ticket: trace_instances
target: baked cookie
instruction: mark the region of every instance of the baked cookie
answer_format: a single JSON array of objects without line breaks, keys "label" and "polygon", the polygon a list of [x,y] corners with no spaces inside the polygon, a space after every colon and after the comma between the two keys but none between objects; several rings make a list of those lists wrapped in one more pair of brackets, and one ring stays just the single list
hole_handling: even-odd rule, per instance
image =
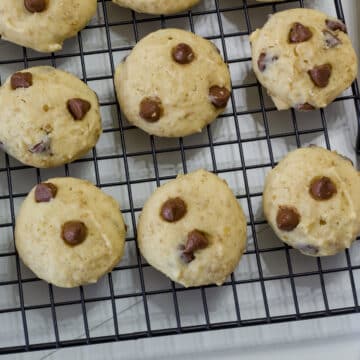
[{"label": "baked cookie", "polygon": [[333,255],[349,247],[360,232],[360,173],[355,169],[350,161],[337,153],[318,147],[310,147],[296,150],[288,154],[268,175],[266,179],[263,200],[264,213],[270,225],[282,241],[299,250],[305,255],[316,256],[324,256]]},{"label": "baked cookie", "polygon": [[25,164],[41,168],[53,167],[68,163],[86,154],[96,143],[102,131],[98,99],[96,95],[87,85],[71,74],[51,67],[43,66],[27,69],[13,74],[0,89],[0,141],[2,146],[9,154]]},{"label": "baked cookie", "polygon": [[157,189],[145,204],[138,223],[138,244],[141,252],[149,264],[165,274],[170,278],[186,287],[203,285],[215,283],[221,285],[237,265],[246,247],[246,221],[242,209],[225,181],[213,174],[203,170],[199,170],[193,173],[180,176]]},{"label": "baked cookie", "polygon": [[15,43],[19,45],[31,48],[41,52],[52,52],[60,50],[65,39],[75,36],[86,25],[96,12],[97,6],[97,0],[0,0],[0,36],[4,39]]},{"label": "baked cookie", "polygon": [[316,10],[299,8],[283,11],[272,15],[264,27],[251,34],[252,60],[255,73],[258,79],[267,90],[279,110],[293,108],[304,111],[325,107],[347,88],[351,85],[357,74],[357,58],[350,40],[346,32],[346,27],[341,21]]},{"label": "baked cookie", "polygon": [[113,0],[113,2],[123,7],[129,8],[133,10],[141,13],[154,14],[172,14],[190,9],[193,6],[200,2],[200,0]]},{"label": "baked cookie", "polygon": [[124,252],[125,236],[126,231],[122,215],[117,202],[92,184],[83,180],[72,178],[54,178],[35,186],[27,196],[21,207],[16,221],[15,238],[17,251],[25,264],[40,278],[57,286],[68,288],[95,282],[106,273],[111,271],[121,258]]},{"label": "baked cookie", "polygon": [[119,102],[122,110],[129,121],[136,126],[151,134],[166,137],[178,137],[200,132],[202,128],[216,119],[218,115],[224,111],[230,96],[231,87],[229,70],[220,55],[216,47],[210,42],[190,32],[177,29],[165,29],[154,32],[147,36],[138,43],[125,61],[118,66],[115,76],[115,83]]}]

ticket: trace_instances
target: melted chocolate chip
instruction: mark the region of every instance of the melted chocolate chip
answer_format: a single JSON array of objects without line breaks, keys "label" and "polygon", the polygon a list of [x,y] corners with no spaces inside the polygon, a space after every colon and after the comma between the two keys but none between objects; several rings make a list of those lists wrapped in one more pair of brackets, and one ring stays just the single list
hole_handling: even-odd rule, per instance
[{"label": "melted chocolate chip", "polygon": [[308,73],[311,79],[316,86],[322,88],[326,87],[328,85],[332,70],[332,68],[331,64],[324,64],[322,65],[316,66],[312,69],[308,71]]},{"label": "melted chocolate chip", "polygon": [[16,72],[11,76],[10,83],[12,89],[14,90],[20,88],[30,88],[28,87],[32,86],[32,73],[28,72]]},{"label": "melted chocolate chip", "polygon": [[295,106],[295,109],[299,111],[303,111],[303,112],[315,110],[316,108],[312,105],[308,103],[303,103],[305,104],[299,104]]},{"label": "melted chocolate chip", "polygon": [[64,223],[62,227],[62,239],[69,245],[75,246],[83,242],[86,238],[87,234],[87,230],[86,226],[83,222],[79,221],[69,221],[65,223]]},{"label": "melted chocolate chip", "polygon": [[217,108],[225,108],[230,97],[230,92],[227,88],[223,87],[221,87],[214,85],[216,86],[212,86],[209,90],[209,98],[212,104]]},{"label": "melted chocolate chip", "polygon": [[189,254],[194,252],[198,250],[206,248],[208,246],[209,242],[204,233],[198,230],[192,230],[188,235],[187,241],[183,253]]},{"label": "melted chocolate chip", "polygon": [[41,183],[36,186],[35,191],[35,200],[37,203],[48,202],[56,196],[57,192],[57,188],[54,184],[50,183]]},{"label": "melted chocolate chip", "polygon": [[333,20],[327,19],[325,22],[325,23],[328,28],[329,29],[333,31],[339,30],[345,33],[347,33],[347,29],[345,24],[339,20]]},{"label": "melted chocolate chip", "polygon": [[330,178],[326,177],[318,177],[313,180],[310,185],[310,193],[312,197],[316,200],[327,200],[334,196],[337,192],[336,186],[332,180]]},{"label": "melted chocolate chip", "polygon": [[278,56],[274,55],[275,56],[270,56],[264,52],[260,54],[258,59],[257,62],[258,67],[260,71],[260,72],[264,72],[266,70],[267,66],[276,61],[277,59],[278,61]]},{"label": "melted chocolate chip", "polygon": [[51,142],[50,138],[46,136],[38,143],[30,147],[29,148],[29,152],[37,154],[46,153],[48,153],[50,150],[50,146]]},{"label": "melted chocolate chip", "polygon": [[280,206],[277,213],[276,220],[277,226],[280,230],[285,231],[291,231],[295,229],[298,225],[300,221],[300,216],[296,209],[294,207],[284,206]]},{"label": "melted chocolate chip", "polygon": [[337,46],[341,44],[342,44],[341,40],[335,35],[331,32],[327,30],[323,30],[323,33],[325,41],[327,47],[332,48]]},{"label": "melted chocolate chip", "polygon": [[74,120],[82,120],[90,109],[91,108],[91,104],[87,101],[79,98],[74,98],[67,101],[67,106],[68,110],[71,114]]},{"label": "melted chocolate chip", "polygon": [[195,259],[195,257],[193,253],[186,253],[182,252],[180,256],[180,257],[184,263],[189,263]]},{"label": "melted chocolate chip", "polygon": [[43,12],[46,8],[47,4],[46,0],[24,0],[24,5],[27,10],[32,13],[39,12]]},{"label": "melted chocolate chip", "polygon": [[190,63],[195,59],[195,55],[192,48],[188,45],[184,43],[179,43],[179,44],[175,46],[172,50],[172,56],[174,60],[175,61],[180,64],[188,64]]},{"label": "melted chocolate chip", "polygon": [[258,67],[261,72],[264,72],[266,68],[266,53],[261,53],[259,56],[258,60],[257,61]]},{"label": "melted chocolate chip", "polygon": [[304,42],[310,40],[313,35],[310,29],[307,27],[298,22],[297,22],[292,25],[292,26],[289,33],[289,42],[292,43],[299,43]]},{"label": "melted chocolate chip", "polygon": [[139,113],[140,117],[149,122],[154,122],[158,121],[161,117],[163,112],[161,100],[157,97],[146,97],[141,101],[140,105],[140,109]]},{"label": "melted chocolate chip", "polygon": [[176,198],[172,198],[168,199],[162,206],[160,212],[162,219],[168,222],[175,222],[179,220],[184,217],[187,211],[187,207],[185,202],[181,199],[181,198],[177,197]]}]

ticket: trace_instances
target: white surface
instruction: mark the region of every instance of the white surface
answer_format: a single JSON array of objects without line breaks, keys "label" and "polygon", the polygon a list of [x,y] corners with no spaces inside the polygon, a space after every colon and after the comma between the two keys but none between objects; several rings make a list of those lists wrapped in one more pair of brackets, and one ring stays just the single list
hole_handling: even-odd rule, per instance
[{"label": "white surface", "polygon": [[358,360],[360,356],[360,328],[359,315],[352,315],[326,319],[305,321],[293,323],[262,326],[220,331],[159,338],[65,349],[55,351],[7,356],[7,360],[28,360],[32,359],[47,360],[80,359],[88,360],[117,359],[133,360],[137,359],[160,360],[182,360],[186,359],[209,360],[225,359],[230,360],[239,358],[248,360],[267,359],[285,360],[294,359],[317,359],[336,360],[340,358],[348,360]]},{"label": "white surface", "polygon": [[[11,356],[14,359],[100,359],[107,358],[141,359],[194,358],[198,359],[239,358],[239,352],[248,359],[262,358],[287,359],[296,353],[296,358],[338,358],[339,354],[346,359],[359,359],[359,315],[335,318],[204,333],[58,350]],[[332,146],[353,159],[356,127],[353,107],[338,103],[330,106],[326,111]],[[117,312],[121,332],[144,330],[144,312],[141,298],[117,302]],[[265,283],[271,315],[294,312],[289,280]],[[324,278],[331,308],[353,305],[348,273],[338,273]],[[211,321],[231,320],[235,318],[231,289],[223,288],[207,290]],[[298,278],[296,284],[301,311],[310,311],[324,308],[318,277]],[[243,319],[264,316],[263,301],[258,282],[237,286]],[[91,336],[113,334],[111,303],[87,304],[87,311]],[[84,337],[80,306],[57,308],[61,340]],[[27,311],[27,317],[31,343],[54,340],[50,309],[39,311]],[[204,322],[199,290],[179,293],[182,326]],[[175,325],[170,296],[148,297],[152,327],[159,328]],[[0,346],[23,344],[21,317],[0,315]],[[265,277],[287,273],[284,251],[274,253],[262,253],[261,259]],[[113,273],[116,294],[140,290],[138,271],[121,271]],[[48,302],[48,287],[42,282],[24,284],[25,305],[34,305]],[[132,179],[154,176],[151,156],[129,158]],[[244,144],[246,165],[269,161],[266,142]],[[99,166],[103,183],[124,179],[123,163],[100,161]],[[218,168],[241,165],[236,148],[229,146],[215,149]],[[238,117],[243,137],[261,136],[264,132],[263,124],[254,116]],[[14,193],[25,193],[36,181],[36,170],[26,170],[13,175]],[[184,169],[177,153],[158,156],[161,175],[174,174]],[[127,152],[150,149],[148,137],[136,129],[126,132]],[[353,39],[359,35],[359,1],[343,0]],[[187,152],[188,171],[203,166],[213,169],[208,149]],[[259,277],[254,255],[246,255],[235,275],[238,280]],[[108,58],[99,55],[95,60],[89,56],[86,65],[88,76],[99,76],[109,72]],[[121,151],[118,140],[113,133],[106,133],[97,147],[98,156]],[[287,113],[273,112],[269,117],[271,132],[292,131]],[[145,271],[146,290],[169,288],[168,280],[148,267]],[[223,141],[233,138],[233,128],[222,119],[212,126],[214,141]],[[135,206],[140,208],[156,184],[132,185]],[[314,261],[290,251],[295,272],[316,270]],[[276,161],[295,146],[294,138],[272,140]],[[256,92],[236,94],[237,112],[257,105]],[[99,94],[102,101],[112,100],[113,92],[111,81],[88,82]],[[259,247],[277,247],[281,245],[264,225],[258,229]],[[0,308],[12,307],[19,302],[16,286],[0,293]],[[70,174],[95,180],[92,162],[70,166]],[[113,46],[122,46],[133,43],[133,36],[124,29],[112,29]],[[248,67],[231,67],[234,84],[254,81]],[[223,18],[224,29],[229,32],[245,28],[240,14]],[[84,31],[83,36],[84,46],[101,46],[104,42],[104,34]],[[196,31],[202,35],[211,35],[217,19],[204,21],[194,18]],[[108,295],[106,278],[97,285],[84,288],[86,297]],[[58,66],[82,76],[78,59],[67,58],[56,61]],[[14,262],[0,263],[0,280],[6,281],[16,277]],[[261,191],[264,171],[249,172],[251,192]],[[78,289],[66,290],[54,289],[56,302],[79,298]],[[129,207],[125,186],[104,189],[116,196],[125,210]],[[244,184],[234,174],[223,173],[237,194],[244,194]],[[238,43],[227,43],[229,58],[240,57],[235,51],[249,51],[246,42]],[[324,269],[345,265],[344,254],[321,261]],[[310,115],[298,122],[303,129],[321,126],[318,115]],[[18,51],[17,47],[0,42],[0,59],[8,56],[8,51]],[[132,241],[122,265],[133,264],[136,259]],[[360,264],[360,245],[359,241],[350,251],[353,264]],[[301,136],[302,145],[310,143],[324,144],[324,137]],[[185,144],[197,144],[207,140],[205,133],[185,139]],[[320,7],[330,5],[329,13],[333,12],[333,0],[306,1]],[[14,67],[0,65],[1,78],[21,67],[21,63]],[[0,251],[12,250],[11,233],[0,244]],[[253,206],[256,219],[261,219],[260,199],[254,198]],[[140,35],[160,27],[160,23],[140,26]],[[108,111],[104,114],[105,127],[111,127],[117,124]],[[65,174],[60,170],[40,171],[43,178]],[[254,23],[261,25],[267,15],[263,13],[252,16]],[[156,147],[176,145],[176,141],[156,140]],[[127,16],[113,6],[112,20]],[[0,214],[1,223],[5,222],[9,215],[4,205]],[[360,272],[354,273],[359,295],[360,289]],[[182,22],[168,21],[167,26],[183,26]],[[6,179],[1,179],[0,191],[6,191]],[[76,46],[76,42],[69,41],[64,52]],[[27,269],[23,269],[23,277],[33,277]],[[253,240],[250,234],[248,251],[253,249]],[[115,62],[126,54],[115,53]],[[211,7],[212,0],[203,5]],[[266,105],[272,106],[270,100],[266,99]],[[232,1],[220,0],[228,5]]]}]

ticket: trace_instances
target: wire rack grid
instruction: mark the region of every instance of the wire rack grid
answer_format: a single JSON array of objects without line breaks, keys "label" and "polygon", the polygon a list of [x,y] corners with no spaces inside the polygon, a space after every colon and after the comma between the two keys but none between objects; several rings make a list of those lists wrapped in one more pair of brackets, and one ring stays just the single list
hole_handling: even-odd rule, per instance
[{"label": "wire rack grid", "polygon": [[[334,144],[355,161],[356,133],[360,118],[360,97],[357,82],[327,109],[304,114],[292,111],[278,112],[252,73],[248,36],[257,27],[264,23],[269,13],[292,7],[312,6],[316,1],[289,0],[279,3],[262,3],[244,0],[208,0],[187,13],[170,16],[146,16],[116,7],[108,0],[98,0],[98,15],[75,39],[68,41],[60,53],[44,55],[1,41],[0,74],[2,81],[15,70],[41,64],[48,64],[71,71],[88,83],[99,95],[104,126],[104,133],[95,149],[84,158],[58,169],[42,170],[26,167],[4,154],[0,160],[0,332],[0,354],[48,349],[158,336],[290,321],[359,312],[360,264],[360,242],[356,241],[352,249],[329,259],[307,258],[281,243],[267,226],[261,211],[261,197],[265,174],[291,149],[313,143],[331,148]],[[179,27],[193,31],[211,40],[218,46],[230,68],[233,84],[231,100],[224,114],[200,134],[181,139],[161,139],[147,135],[126,122],[116,102],[112,80],[116,65],[129,53],[137,41],[149,32],[164,27]],[[186,289],[172,282],[149,266],[141,257],[136,245],[136,220],[146,199],[156,187],[182,173],[186,173],[200,167],[206,168],[227,180],[246,213],[248,221],[248,248],[239,266],[222,287],[210,286]],[[40,281],[19,260],[13,243],[13,233],[17,209],[29,190],[38,182],[54,176],[75,176],[89,179],[120,202],[129,229],[124,258],[115,269],[96,284],[75,289],[59,289]],[[334,15],[344,18],[341,0],[328,1]],[[351,119],[356,119],[353,129],[349,123]]]}]

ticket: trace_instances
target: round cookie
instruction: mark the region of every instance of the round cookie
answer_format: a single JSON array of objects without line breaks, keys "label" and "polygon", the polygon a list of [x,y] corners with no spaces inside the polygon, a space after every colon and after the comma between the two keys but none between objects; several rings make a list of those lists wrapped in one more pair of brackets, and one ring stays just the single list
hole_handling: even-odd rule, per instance
[{"label": "round cookie", "polygon": [[349,247],[360,233],[360,173],[355,170],[350,160],[336,153],[317,146],[295,150],[288,154],[268,175],[266,179],[263,200],[264,213],[270,225],[281,240],[305,254],[312,256],[324,256],[333,255]]},{"label": "round cookie", "polygon": [[293,108],[304,111],[325,107],[346,89],[355,80],[357,73],[357,58],[349,37],[346,32],[346,27],[340,20],[332,18],[316,10],[299,8],[283,11],[272,15],[264,26],[251,34],[252,59],[254,72],[261,83],[267,90],[278,110]]},{"label": "round cookie", "polygon": [[31,48],[41,52],[52,52],[60,50],[65,39],[75,36],[86,25],[96,12],[97,6],[97,0],[0,0],[0,36],[4,39],[15,43],[19,45]]},{"label": "round cookie", "polygon": [[133,10],[141,13],[154,14],[160,15],[161,14],[172,14],[190,9],[193,6],[200,2],[200,0],[146,0],[113,0],[113,2],[123,7],[129,8]]},{"label": "round cookie", "polygon": [[9,154],[25,164],[41,168],[53,167],[68,163],[86,154],[96,143],[102,131],[99,104],[96,94],[84,83],[74,76],[66,72],[51,67],[43,66],[28,69],[18,72],[9,77],[0,90],[0,144]]},{"label": "round cookie", "polygon": [[242,209],[225,181],[215,175],[204,170],[199,170],[187,175],[182,175],[158,188],[145,204],[138,223],[138,244],[141,252],[149,264],[165,274],[170,278],[186,287],[213,284],[221,285],[236,267],[246,247],[246,221]]},{"label": "round cookie", "polygon": [[147,36],[138,43],[125,61],[118,66],[115,76],[115,82],[118,98],[121,108],[129,122],[151,134],[166,137],[178,137],[200,132],[202,128],[214,120],[223,112],[230,97],[231,86],[229,70],[215,46],[210,42],[190,32],[177,29],[165,29],[154,32]]},{"label": "round cookie", "polygon": [[34,187],[23,202],[16,220],[15,238],[17,251],[25,264],[40,278],[59,287],[73,287],[95,282],[106,273],[111,271],[123,256],[126,232],[123,218],[116,201],[89,182],[73,178],[53,178]]}]

